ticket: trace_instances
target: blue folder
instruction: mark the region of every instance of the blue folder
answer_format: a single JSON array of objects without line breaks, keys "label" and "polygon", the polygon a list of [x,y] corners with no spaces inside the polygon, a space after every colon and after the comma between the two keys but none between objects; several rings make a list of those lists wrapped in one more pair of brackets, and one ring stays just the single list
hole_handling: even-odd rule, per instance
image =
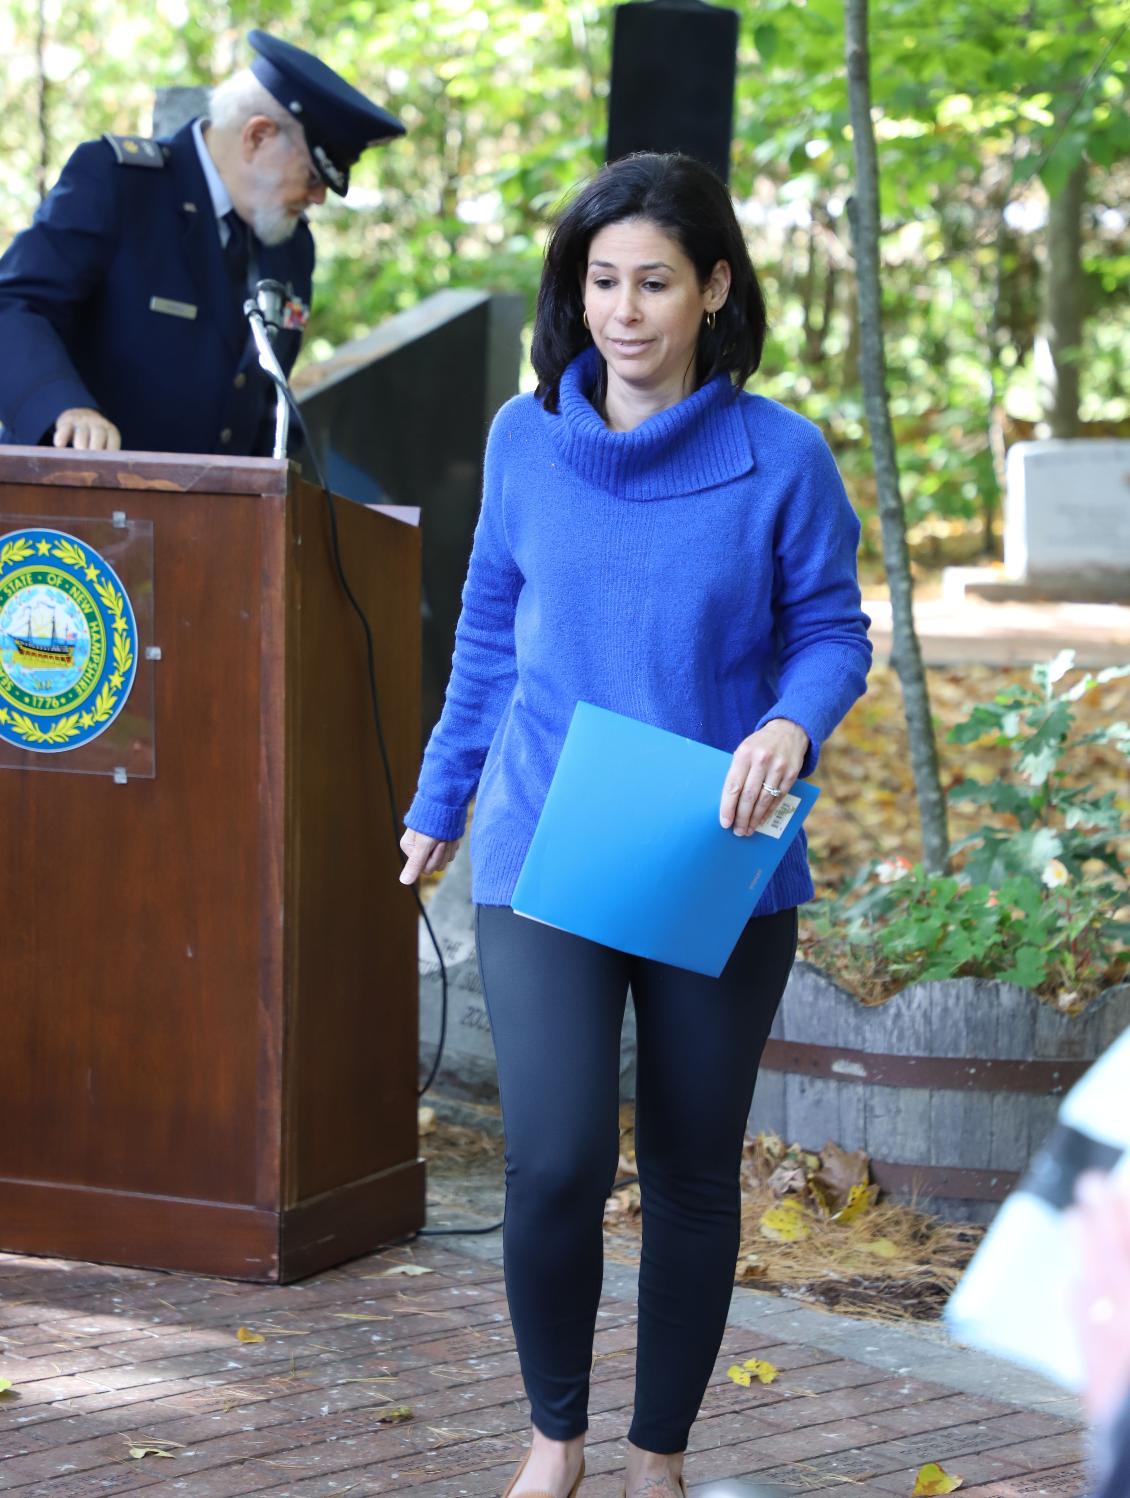
[{"label": "blue folder", "polygon": [[719,824],[719,805],[731,754],[581,701],[577,705],[539,821],[514,892],[512,908],[519,914],[623,951],[712,976],[720,975],[769,879],[819,794],[818,787],[799,781],[777,803],[770,830],[740,838]]}]

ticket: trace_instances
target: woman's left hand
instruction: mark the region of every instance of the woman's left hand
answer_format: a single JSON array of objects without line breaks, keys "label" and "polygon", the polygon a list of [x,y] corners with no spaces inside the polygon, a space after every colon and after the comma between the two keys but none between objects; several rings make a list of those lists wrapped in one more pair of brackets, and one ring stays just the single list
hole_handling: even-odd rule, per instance
[{"label": "woman's left hand", "polygon": [[720,808],[721,825],[741,836],[749,835],[770,816],[779,797],[770,795],[766,786],[784,793],[790,789],[797,778],[809,745],[808,735],[803,728],[788,719],[772,719],[756,732],[743,740],[734,753],[725,781]]}]

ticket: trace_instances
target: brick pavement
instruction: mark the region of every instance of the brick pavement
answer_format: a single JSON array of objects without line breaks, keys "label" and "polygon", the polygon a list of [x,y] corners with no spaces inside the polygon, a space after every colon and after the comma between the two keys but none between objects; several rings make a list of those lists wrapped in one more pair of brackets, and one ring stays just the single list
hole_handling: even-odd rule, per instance
[{"label": "brick pavement", "polygon": [[[289,1287],[263,1287],[178,1275],[0,1255],[0,1372],[15,1388],[0,1404],[0,1491],[24,1498],[89,1498],[163,1487],[179,1498],[335,1498],[411,1491],[420,1498],[497,1498],[513,1468],[527,1420],[497,1264],[420,1239]],[[961,1492],[990,1498],[1082,1493],[1081,1434],[1072,1419],[885,1368],[798,1339],[787,1316],[770,1316],[756,1326],[731,1324],[692,1442],[688,1473],[692,1485],[741,1476],[797,1493],[877,1498],[911,1494],[918,1465],[935,1460],[965,1480]],[[585,1498],[617,1496],[632,1395],[634,1310],[627,1299],[605,1299],[598,1324]],[[742,1389],[725,1376],[729,1364],[754,1356],[776,1363],[781,1374],[771,1386]],[[168,1441],[171,1457],[129,1458],[129,1446]],[[410,1421],[381,1423],[395,1406],[411,1407]],[[235,1333],[242,1325],[264,1336],[261,1343],[242,1344]],[[415,1276],[385,1273],[406,1265],[429,1272]],[[876,1333],[860,1323],[860,1345]]]}]

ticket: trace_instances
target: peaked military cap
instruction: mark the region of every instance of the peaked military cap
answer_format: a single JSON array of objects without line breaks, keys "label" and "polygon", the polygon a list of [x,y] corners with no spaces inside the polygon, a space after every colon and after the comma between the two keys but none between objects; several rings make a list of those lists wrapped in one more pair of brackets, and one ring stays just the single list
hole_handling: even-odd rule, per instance
[{"label": "peaked military cap", "polygon": [[251,64],[252,73],[302,126],[315,168],[328,187],[343,197],[348,191],[350,169],[365,149],[406,132],[400,121],[365,96],[312,54],[259,30],[250,31],[248,41],[257,54]]}]

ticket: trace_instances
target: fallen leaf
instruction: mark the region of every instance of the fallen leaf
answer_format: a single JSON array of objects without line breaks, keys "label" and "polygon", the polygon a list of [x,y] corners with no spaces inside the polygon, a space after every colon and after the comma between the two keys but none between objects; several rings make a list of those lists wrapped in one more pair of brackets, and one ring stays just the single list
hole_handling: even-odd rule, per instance
[{"label": "fallen leaf", "polygon": [[385,1408],[377,1415],[377,1424],[391,1424],[409,1421],[415,1417],[412,1408],[404,1405]]},{"label": "fallen leaf", "polygon": [[963,1485],[963,1477],[946,1474],[939,1464],[927,1463],[919,1469],[915,1486],[913,1490],[912,1498],[936,1498],[936,1495],[945,1495],[955,1491]]},{"label": "fallen leaf", "polygon": [[752,1384],[753,1378],[753,1374],[739,1365],[735,1364],[730,1366],[727,1371],[727,1375],[731,1380],[737,1384],[749,1388]]},{"label": "fallen leaf", "polygon": [[242,1326],[238,1328],[236,1335],[239,1342],[244,1344],[261,1343],[265,1342],[265,1336],[246,1327]]},{"label": "fallen leaf", "polygon": [[11,1380],[6,1378],[0,1378],[0,1397],[5,1397],[13,1391],[13,1386]]},{"label": "fallen leaf", "polygon": [[129,1457],[136,1460],[140,1460],[150,1456],[161,1458],[172,1458],[175,1450],[181,1450],[185,1449],[182,1443],[163,1439],[140,1437],[135,1444],[130,1443],[129,1437],[124,1437],[127,1443]]},{"label": "fallen leaf", "polygon": [[336,1319],[346,1319],[362,1321],[388,1321],[394,1319],[392,1316],[379,1314],[357,1313],[332,1313]]},{"label": "fallen leaf", "polygon": [[895,1243],[890,1239],[880,1237],[860,1245],[862,1250],[873,1255],[886,1259],[894,1259],[898,1257],[899,1251]]},{"label": "fallen leaf", "polygon": [[842,1208],[833,1214],[833,1220],[842,1224],[854,1221],[865,1213],[873,1205],[877,1192],[876,1188],[858,1182],[850,1188],[845,1203]]},{"label": "fallen leaf", "polygon": [[779,1371],[776,1366],[768,1362],[755,1359],[745,1360],[743,1368],[748,1371],[764,1385],[772,1383],[779,1375]]},{"label": "fallen leaf", "polygon": [[866,1188],[869,1180],[869,1163],[867,1155],[862,1151],[845,1151],[832,1141],[828,1141],[820,1153],[819,1168],[812,1172],[809,1183],[814,1195],[828,1214],[834,1217],[846,1207],[857,1188]]},{"label": "fallen leaf", "polygon": [[381,1279],[396,1276],[417,1276],[428,1275],[434,1272],[431,1268],[410,1264],[401,1264],[390,1268],[376,1275],[363,1277]]},{"label": "fallen leaf", "polygon": [[809,1236],[809,1227],[804,1218],[804,1209],[795,1198],[787,1198],[778,1205],[767,1210],[759,1220],[759,1230],[763,1236],[775,1242],[787,1243],[801,1241]]},{"label": "fallen leaf", "polygon": [[807,1186],[807,1177],[804,1165],[787,1157],[771,1174],[767,1183],[770,1189],[775,1195],[783,1197],[792,1194],[803,1194]]},{"label": "fallen leaf", "polygon": [[775,1134],[762,1132],[751,1138],[747,1136],[743,1148],[743,1161],[757,1181],[765,1182],[780,1163],[786,1151],[785,1143]]}]

